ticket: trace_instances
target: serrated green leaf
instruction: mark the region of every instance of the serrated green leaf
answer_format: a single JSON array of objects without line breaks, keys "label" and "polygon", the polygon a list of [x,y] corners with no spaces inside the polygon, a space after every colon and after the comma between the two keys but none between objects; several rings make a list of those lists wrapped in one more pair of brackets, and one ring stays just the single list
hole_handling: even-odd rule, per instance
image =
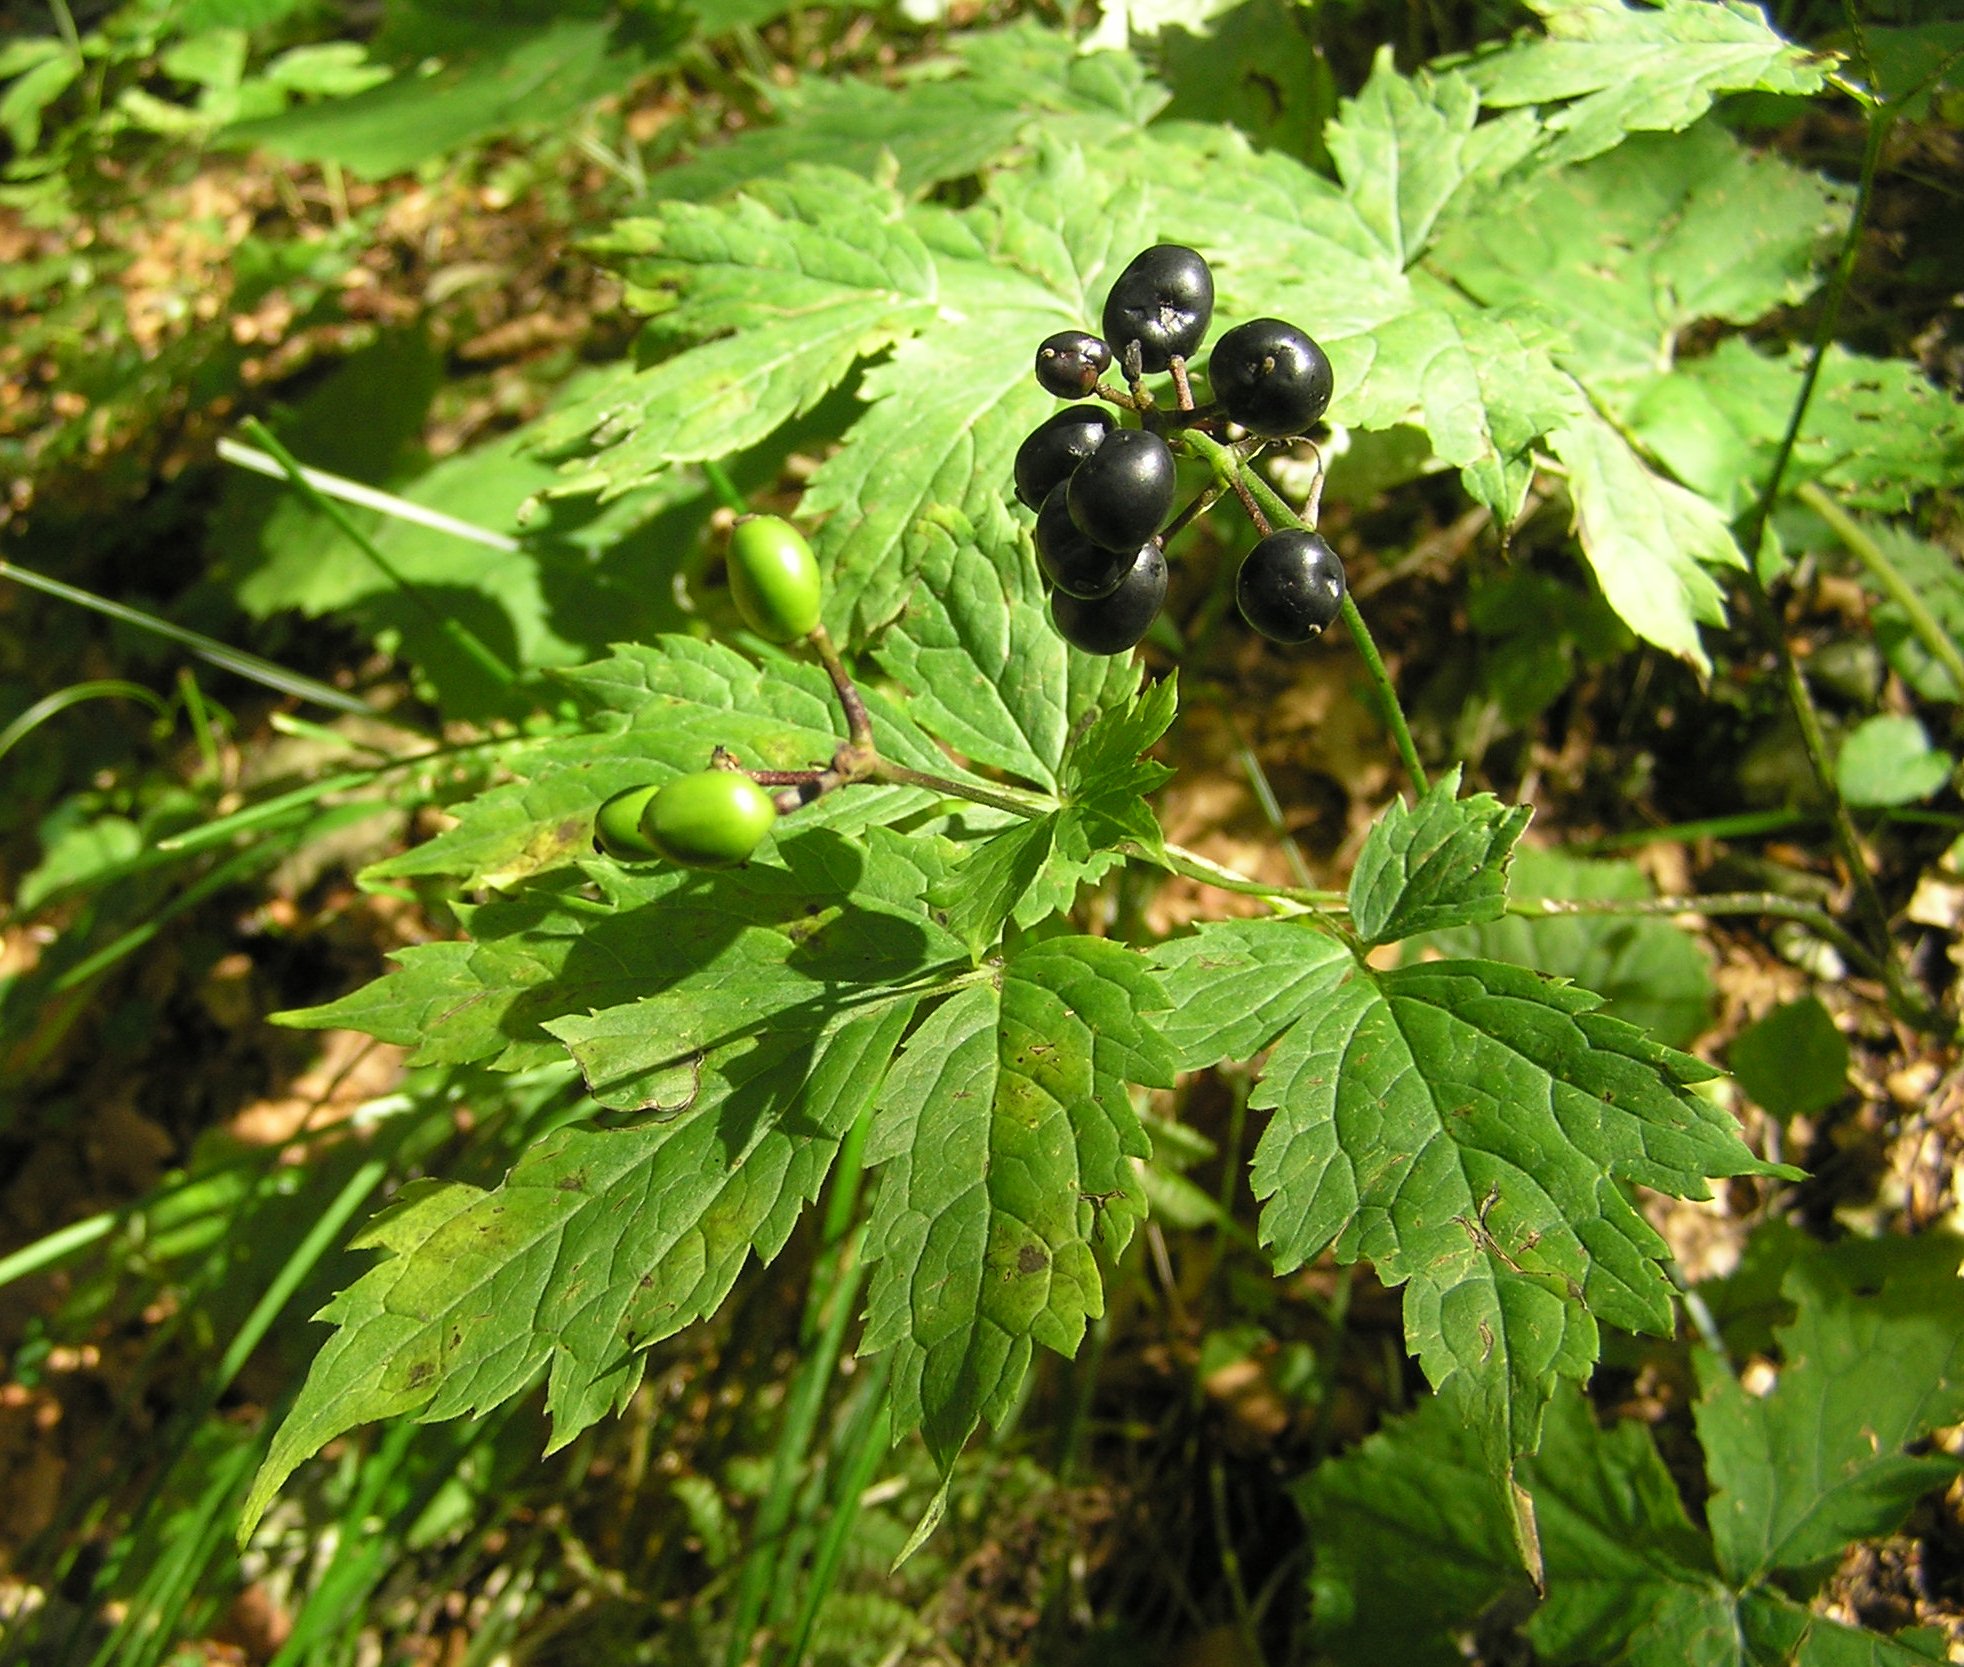
[{"label": "serrated green leaf", "polygon": [[[1533,918],[1510,914],[1483,924],[1430,934],[1407,951],[1428,950],[1444,956],[1497,959],[1566,979],[1603,997],[1604,1011],[1639,1027],[1667,1046],[1686,1047],[1707,1029],[1713,994],[1705,954],[1694,937],[1671,921],[1654,917],[1574,914]],[[1575,858],[1525,847],[1516,852],[1509,877],[1509,898],[1520,900],[1646,899],[1655,889],[1637,864]]]},{"label": "serrated green leaf", "polygon": [[1508,868],[1515,846],[1533,814],[1530,806],[1504,806],[1489,792],[1459,799],[1460,771],[1456,766],[1408,807],[1402,796],[1393,802],[1373,826],[1355,865],[1348,893],[1354,929],[1366,945],[1387,943],[1422,932],[1499,918],[1506,904]]},{"label": "serrated green leaf", "polygon": [[1565,1388],[1551,1404],[1540,1451],[1522,1466],[1541,1528],[1547,1580],[1547,1596],[1525,1628],[1539,1656],[1551,1663],[1617,1660],[1636,1667],[1743,1667],[1737,1636],[1737,1595],[1719,1578],[1709,1539],[1690,1522],[1674,1481],[1645,1425],[1626,1419],[1600,1429],[1583,1395]]},{"label": "serrated green leaf", "polygon": [[1743,566],[1743,559],[1724,515],[1709,501],[1654,473],[1612,424],[1593,414],[1550,435],[1549,444],[1567,468],[1581,547],[1608,603],[1636,634],[1708,670],[1709,662],[1698,633],[1699,623],[1719,623],[1725,617],[1721,592],[1705,568]]},{"label": "serrated green leaf", "polygon": [[1801,1570],[1837,1556],[1849,1540],[1893,1532],[1913,1501],[1958,1473],[1959,1463],[1947,1453],[1912,1456],[1905,1450],[1931,1430],[1964,1418],[1964,1286],[1956,1277],[1960,1252],[1955,1240],[1850,1240],[1795,1261],[1782,1288],[1798,1312],[1778,1334],[1784,1360],[1776,1384],[1766,1395],[1752,1395],[1717,1361],[1701,1356],[1697,1423],[1713,1488],[1707,1513],[1723,1570],[1739,1586],[1777,1570]]},{"label": "serrated green leaf", "polygon": [[1140,755],[1164,733],[1178,708],[1174,682],[1170,678],[1101,713],[1065,758],[1060,808],[985,840],[939,884],[930,900],[944,911],[947,924],[978,955],[994,942],[1006,919],[1026,928],[1071,907],[1080,886],[1097,879],[1123,859],[1119,847],[1132,843],[1148,856],[1162,855],[1163,835],[1144,796],[1167,780],[1172,771]]},{"label": "serrated green leaf", "polygon": [[1549,431],[1580,416],[1587,406],[1573,379],[1555,366],[1552,356],[1562,340],[1541,315],[1473,307],[1443,288],[1426,284],[1423,303],[1390,319],[1355,344],[1347,417],[1361,426],[1380,429],[1409,423],[1424,429],[1437,456],[1459,468],[1467,490],[1506,526],[1518,514],[1533,475],[1533,444]]},{"label": "serrated green leaf", "polygon": [[812,478],[803,504],[808,514],[825,517],[816,546],[831,572],[827,622],[855,637],[867,636],[902,612],[922,574],[946,573],[965,542],[991,548],[1004,534],[1014,454],[1027,432],[1056,406],[1030,376],[1035,342],[1096,314],[1091,295],[1100,273],[1119,267],[1151,238],[1141,199],[1121,182],[1092,175],[1080,154],[1048,152],[1033,170],[997,178],[988,194],[965,216],[918,209],[916,222],[934,250],[939,327],[911,337],[865,375],[859,390],[872,406]]},{"label": "serrated green leaf", "polygon": [[1956,762],[1949,754],[1931,747],[1927,733],[1918,718],[1903,714],[1880,714],[1864,720],[1842,742],[1835,761],[1836,784],[1850,804],[1861,807],[1906,805],[1931,796],[1947,784]]},{"label": "serrated green leaf", "polygon": [[895,190],[835,168],[802,167],[780,180],[761,181],[725,207],[666,203],[646,218],[620,222],[597,248],[626,265],[630,304],[655,316],[649,330],[660,344],[697,342],[543,423],[536,442],[543,450],[561,450],[584,439],[600,449],[562,489],[619,495],[674,462],[721,457],[761,441],[787,420],[811,408],[863,359],[907,337],[936,315],[936,272],[926,247],[903,219]]},{"label": "serrated green leaf", "polygon": [[1323,1002],[1356,965],[1350,951],[1338,938],[1306,926],[1278,932],[1267,921],[1212,924],[1191,935],[1166,941],[1153,952],[1174,997],[1173,1010],[1161,1024],[1182,1069],[1200,1069],[1226,1059],[1248,1061],[1299,1016]]},{"label": "serrated green leaf", "polygon": [[1401,1667],[1461,1667],[1466,1657],[1451,1632],[1511,1586],[1526,1584],[1505,1525],[1504,1508],[1477,1436],[1450,1403],[1433,1396],[1408,1415],[1389,1421],[1359,1446],[1309,1472],[1296,1489],[1308,1521],[1315,1562],[1310,1581],[1313,1642],[1336,1663],[1398,1662]]},{"label": "serrated green leaf", "polygon": [[[928,919],[924,895],[943,870],[935,844],[875,827],[863,843],[816,827],[779,835],[775,860],[712,876],[653,863],[629,869],[595,857],[579,872],[560,872],[525,886],[512,899],[461,911],[472,942],[413,947],[399,955],[400,970],[334,1003],[280,1015],[281,1022],[312,1027],[350,1025],[414,1049],[420,1063],[485,1062],[512,1071],[564,1058],[559,1021],[589,1020],[595,1031],[573,1028],[598,1095],[626,1107],[687,1102],[714,1071],[695,1052],[719,1035],[739,1057],[749,1022],[770,1014],[723,1012],[710,993],[733,968],[782,997],[787,1011],[833,1000],[850,1005],[884,983],[968,965],[957,943]],[[695,1040],[671,1053],[659,1033],[638,1031],[630,1008],[666,993],[665,1023],[702,1001],[692,1026],[728,1021],[728,1032],[685,1030]]]},{"label": "serrated green leaf", "polygon": [[1547,40],[1520,42],[1474,61],[1466,71],[1488,104],[1501,107],[1574,101],[1543,116],[1553,137],[1540,156],[1550,168],[1573,163],[1613,148],[1631,131],[1686,128],[1706,112],[1717,93],[1753,89],[1785,93],[1814,93],[1825,84],[1827,60],[1785,41],[1769,27],[1763,11],[1740,0],[1664,0],[1661,5],[1626,6],[1619,0],[1528,0],[1545,21]]},{"label": "serrated green leaf", "polygon": [[[1441,962],[1375,974],[1294,922],[1213,925],[1159,954],[1175,1013],[1168,1030],[1186,1065],[1207,1063],[1215,1046],[1243,1053],[1280,1032],[1250,1104],[1276,1112],[1256,1150],[1251,1185],[1264,1203],[1260,1234],[1283,1272],[1331,1247],[1341,1261],[1368,1258],[1386,1283],[1406,1285],[1406,1335],[1434,1385],[1463,1399],[1498,1469],[1534,1447],[1544,1406],[1558,1378],[1583,1376],[1594,1356],[1597,1319],[1640,1331],[1669,1328],[1671,1290],[1658,1265],[1665,1247],[1615,1183],[1629,1180],[1681,1196],[1706,1196],[1705,1177],[1760,1171],[1725,1115],[1688,1090],[1711,1071],[1598,1011],[1590,993],[1492,962]],[[1279,973],[1289,980],[1285,998],[1273,994]]]},{"label": "serrated green leaf", "polygon": [[1488,307],[1524,307],[1543,313],[1567,338],[1557,357],[1594,393],[1621,408],[1629,392],[1670,371],[1676,338],[1702,319],[1749,324],[1775,306],[1796,302],[1818,282],[1817,260],[1846,220],[1847,196],[1828,182],[1773,155],[1751,152],[1713,122],[1680,135],[1638,138],[1582,167],[1536,171],[1500,202],[1442,229],[1428,262]]},{"label": "serrated green leaf", "polygon": [[287,1474],[331,1438],[361,1422],[411,1411],[427,1422],[489,1410],[525,1389],[545,1370],[555,1447],[625,1402],[640,1381],[645,1348],[718,1307],[753,1248],[767,1262],[781,1249],[804,1206],[815,1198],[842,1136],[876,1091],[913,1011],[914,997],[897,993],[858,1008],[832,1006],[789,1048],[780,1036],[726,1067],[719,1090],[706,1077],[689,1114],[651,1126],[607,1130],[565,1129],[531,1150],[495,1190],[443,1184],[377,1225],[367,1242],[392,1253],[320,1312],[339,1329],[323,1349],[277,1435],[246,1502],[242,1532],[249,1530]]},{"label": "serrated green leaf", "polygon": [[883,669],[907,687],[909,715],[970,760],[1001,769],[1046,788],[1055,788],[1069,735],[1083,719],[1135,690],[1141,673],[1131,656],[1092,656],[1068,646],[1049,622],[1047,604],[1033,552],[1004,509],[986,507],[976,538],[946,545],[943,558],[925,568],[893,626],[882,635],[875,657]]},{"label": "serrated green leaf", "polygon": [[1091,1245],[1101,1226],[1113,1249],[1123,1245],[1144,1205],[1133,1159],[1147,1156],[1148,1145],[1129,1101],[1127,1083],[1170,1084],[1172,1060],[1151,1019],[1166,1001],[1145,959],[1108,941],[1066,936],[1036,944],[1010,959],[990,983],[975,985],[943,1002],[916,1031],[881,1095],[867,1157],[883,1165],[867,1243],[874,1265],[863,1351],[892,1348],[895,1432],[919,1426],[945,1468],[982,1418],[999,1421],[1014,1400],[1036,1343],[1073,1354],[1088,1319],[1103,1313],[1102,1285]]},{"label": "serrated green leaf", "polygon": [[1512,117],[1476,126],[1480,101],[1473,83],[1460,74],[1401,76],[1396,71],[1390,46],[1380,47],[1369,78],[1358,96],[1344,101],[1325,138],[1355,210],[1400,270],[1413,264],[1427,246],[1435,220],[1470,176],[1491,174],[1525,153],[1536,132],[1533,122]]}]

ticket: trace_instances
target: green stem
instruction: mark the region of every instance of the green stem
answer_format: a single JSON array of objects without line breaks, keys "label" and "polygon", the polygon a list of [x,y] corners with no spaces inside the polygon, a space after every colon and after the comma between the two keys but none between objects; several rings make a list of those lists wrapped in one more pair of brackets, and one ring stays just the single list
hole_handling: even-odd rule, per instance
[{"label": "green stem", "polygon": [[1839,792],[1820,720],[1758,566],[1767,526],[1797,444],[1829,345],[1834,339],[1843,302],[1851,286],[1863,228],[1868,217],[1884,143],[1893,118],[1886,110],[1872,107],[1855,203],[1817,325],[1800,387],[1784,433],[1746,529],[1743,580],[1760,632],[1774,654],[1784,693],[1797,724],[1806,757],[1828,810],[1832,833],[1877,957],[1883,964],[1892,1004],[1906,1017],[1927,1010],[1927,1003],[1909,990],[1892,952],[1891,926],[1846,803]]},{"label": "green stem", "polygon": [[1924,649],[1946,670],[1960,698],[1964,698],[1964,655],[1920,596],[1865,527],[1843,509],[1815,482],[1809,481],[1797,487],[1794,495],[1824,519],[1880,586],[1903,611]]},{"label": "green stem", "polygon": [[439,607],[384,556],[374,542],[364,534],[343,508],[307,478],[306,470],[257,418],[249,418],[241,427],[282,467],[289,482],[317,512],[325,516],[407,600],[423,612],[451,643],[502,689],[511,689],[519,679],[511,667],[463,623]]},{"label": "green stem", "polygon": [[[1395,690],[1365,620],[1347,590],[1343,601],[1343,619],[1370,680],[1379,694],[1382,711],[1403,765],[1416,793],[1422,796],[1430,786]],[[1219,478],[1252,495],[1270,522],[1279,527],[1306,528],[1306,523],[1258,473],[1245,467],[1230,448],[1194,430],[1185,435],[1190,447],[1206,460]]]},{"label": "green stem", "polygon": [[864,779],[920,787],[945,796],[964,799],[1028,818],[1049,814],[1058,808],[1056,803],[1039,795],[1014,789],[987,787],[980,784],[958,781],[917,770],[875,755],[868,766]]}]

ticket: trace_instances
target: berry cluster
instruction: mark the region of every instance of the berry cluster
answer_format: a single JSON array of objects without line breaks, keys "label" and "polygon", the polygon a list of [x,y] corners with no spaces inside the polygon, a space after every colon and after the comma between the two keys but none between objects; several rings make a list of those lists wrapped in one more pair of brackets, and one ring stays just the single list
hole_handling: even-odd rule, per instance
[{"label": "berry cluster", "polygon": [[[1322,417],[1334,391],[1330,361],[1307,333],[1280,319],[1260,318],[1232,327],[1218,339],[1207,365],[1213,403],[1195,405],[1187,365],[1211,322],[1215,286],[1205,259],[1188,247],[1162,243],[1139,253],[1115,280],[1102,311],[1102,337],[1072,329],[1041,342],[1034,362],[1039,385],[1061,400],[1095,396],[1139,416],[1139,427],[1124,426],[1103,404],[1074,403],[1041,423],[1020,445],[1013,466],[1015,496],[1038,517],[1033,534],[1040,567],[1051,588],[1051,619],[1065,640],[1093,654],[1125,653],[1141,640],[1158,614],[1168,588],[1164,540],[1215,496],[1211,492],[1177,518],[1172,516],[1182,435],[1226,418],[1260,443],[1303,434]],[[1271,531],[1252,504],[1261,538],[1238,572],[1236,594],[1242,615],[1255,630],[1277,642],[1302,643],[1318,635],[1341,612],[1346,582],[1339,557],[1317,534],[1297,529]],[[1169,413],[1152,398],[1142,379],[1170,371],[1179,405]],[[1103,380],[1116,364],[1130,391]]]}]

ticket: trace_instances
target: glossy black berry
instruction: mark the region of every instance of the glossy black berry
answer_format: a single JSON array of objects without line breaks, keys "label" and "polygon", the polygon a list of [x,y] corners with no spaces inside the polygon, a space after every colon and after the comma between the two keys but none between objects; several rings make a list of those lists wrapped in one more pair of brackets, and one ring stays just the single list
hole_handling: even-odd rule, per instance
[{"label": "glossy black berry", "polygon": [[1052,335],[1038,346],[1035,363],[1036,379],[1045,390],[1060,398],[1075,399],[1090,393],[1111,363],[1111,349],[1101,338],[1082,331],[1064,331]]},{"label": "glossy black berry", "polygon": [[1019,448],[1014,461],[1015,492],[1019,501],[1033,510],[1040,508],[1053,489],[1063,483],[1117,425],[1105,407],[1085,404],[1068,407],[1052,415],[1028,435]]},{"label": "glossy black berry", "polygon": [[1122,359],[1128,343],[1139,342],[1143,370],[1148,373],[1164,372],[1173,356],[1189,358],[1201,344],[1212,316],[1214,285],[1207,263],[1195,250],[1178,244],[1155,245],[1136,256],[1116,279],[1107,298],[1102,317],[1103,334],[1113,353]]},{"label": "glossy black berry", "polygon": [[1143,638],[1161,609],[1167,591],[1168,573],[1163,555],[1155,544],[1141,547],[1132,565],[1112,594],[1096,600],[1079,600],[1060,589],[1052,592],[1050,608],[1053,625],[1068,642],[1090,654],[1111,655],[1129,651]]},{"label": "glossy black berry", "polygon": [[1084,536],[1071,519],[1067,503],[1067,486],[1055,487],[1039,512],[1033,535],[1040,566],[1052,586],[1077,599],[1088,600],[1106,596],[1116,589],[1131,567],[1137,550],[1118,552],[1102,547]]},{"label": "glossy black berry", "polygon": [[1339,616],[1347,585],[1341,559],[1319,535],[1305,530],[1287,529],[1272,533],[1258,542],[1242,563],[1236,583],[1237,604],[1244,618],[1258,633],[1278,643],[1297,644],[1312,640]]},{"label": "glossy black berry", "polygon": [[1141,429],[1114,428],[1069,478],[1067,485],[1069,513],[1079,532],[1107,549],[1134,552],[1163,525],[1171,508],[1176,485],[1176,467],[1169,447],[1156,435]]},{"label": "glossy black berry", "polygon": [[1231,420],[1255,434],[1275,438],[1303,433],[1324,414],[1333,393],[1333,376],[1330,362],[1318,344],[1298,327],[1274,318],[1259,318],[1231,328],[1218,339],[1209,361],[1209,379],[1213,393]]}]

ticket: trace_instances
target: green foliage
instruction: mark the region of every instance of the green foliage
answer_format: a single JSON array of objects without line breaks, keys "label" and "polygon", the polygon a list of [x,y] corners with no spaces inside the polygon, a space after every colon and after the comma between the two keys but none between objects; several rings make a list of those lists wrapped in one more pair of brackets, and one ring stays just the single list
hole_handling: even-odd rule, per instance
[{"label": "green foliage", "polygon": [[1848,1044],[1819,1000],[1811,996],[1776,1008],[1738,1034],[1727,1059],[1742,1088],[1760,1105],[1776,1116],[1813,1115],[1832,1105],[1844,1092],[1850,1057]]},{"label": "green foliage", "polygon": [[[939,32],[932,56],[891,65],[820,8],[734,6],[391,3],[371,40],[318,40],[319,13],[283,0],[190,0],[0,52],[12,198],[48,220],[130,148],[221,144],[377,178],[577,143],[635,196],[588,248],[618,273],[639,333],[619,363],[565,374],[546,412],[434,463],[422,448],[453,379],[441,328],[388,332],[316,384],[277,424],[303,461],[396,495],[343,530],[274,483],[232,480],[206,543],[214,583],[255,626],[332,619],[392,656],[448,737],[388,787],[393,759],[218,817],[215,761],[197,799],[80,794],[47,819],[15,906],[62,922],[41,963],[0,985],[9,1061],[58,1038],[98,979],[192,905],[395,806],[450,800],[444,831],[363,869],[364,886],[452,908],[459,935],[425,934],[370,986],[283,1016],[407,1048],[423,1098],[373,1155],[352,1142],[277,1241],[310,1270],[386,1176],[410,1174],[328,1278],[289,1280],[331,1329],[249,1485],[250,1449],[211,1423],[172,1460],[200,1468],[119,1552],[148,1580],[217,1522],[306,1544],[321,1449],[374,1420],[399,1420],[342,1500],[354,1557],[436,1542],[537,1451],[524,1397],[540,1390],[551,1451],[626,1413],[641,1464],[676,1399],[783,1426],[775,1454],[649,1489],[730,1603],[695,1622],[677,1660],[813,1647],[852,1660],[913,1624],[887,1595],[831,1588],[842,1558],[905,1555],[966,1487],[956,1461],[985,1422],[1008,1448],[1042,1347],[1074,1356],[1133,1272],[1146,1212],[1289,1275],[1324,1256],[1400,1290],[1403,1338],[1437,1396],[1301,1486],[1317,1539],[1315,1640],[1336,1659],[1464,1660],[1458,1630],[1548,1582],[1524,1636],[1546,1661],[1925,1661],[1925,1644],[1828,1624],[1805,1607],[1846,1542],[1886,1531],[1954,1466],[1918,1445],[1957,1405],[1955,1257],[1948,1246],[1808,1248],[1768,1233],[1733,1288],[1707,1293],[1734,1350],[1779,1349],[1776,1387],[1749,1395],[1715,1355],[1696,1361],[1709,1507],[1702,1527],[1643,1428],[1598,1428],[1579,1393],[1614,1328],[1668,1337],[1676,1314],[1668,1251],[1636,1192],[1703,1199],[1713,1178],[1795,1176],[1752,1155],[1691,1047],[1712,1016],[1705,955],[1635,868],[1520,848],[1531,810],[1422,767],[1374,649],[1361,658],[1412,782],[1363,832],[1343,894],[1243,877],[1171,842],[1154,805],[1233,616],[1205,540],[1153,661],[1189,648],[1185,679],[1071,649],[1051,625],[1010,458],[1051,402],[1030,381],[1033,343],[1096,318],[1111,276],[1143,245],[1177,238],[1213,264],[1221,324],[1281,315],[1314,333],[1337,368],[1331,418],[1358,481],[1348,534],[1365,539],[1414,508],[1483,542],[1472,600],[1491,708],[1523,729],[1639,639],[1705,673],[1729,673],[1728,595],[1777,459],[1783,547],[1829,523],[1882,589],[1877,638],[1905,686],[1842,736],[1833,805],[1900,807],[1946,789],[1952,738],[1915,705],[1956,699],[1940,638],[1964,619],[1954,559],[1887,516],[1908,517],[1964,471],[1964,417],[1916,364],[1793,336],[1841,303],[1823,292],[1856,198],[1825,174],[1740,139],[1739,93],[1805,100],[1834,68],[1734,0],[1537,0],[1538,31],[1424,67],[1382,46],[1342,97],[1300,7],[1114,3],[1084,40],[1034,21]],[[78,255],[0,277],[33,317],[0,369],[42,353],[114,417],[140,416],[238,369],[212,341],[127,355],[102,290],[114,263]],[[738,865],[703,873],[594,854],[601,807],[708,771],[714,759],[801,803]],[[810,529],[840,661],[714,585],[712,514],[754,498]],[[229,1254],[284,1199],[266,1164],[195,1176],[147,1211],[141,1257],[157,1279]],[[1730,1048],[1743,1088],[1772,1116],[1819,1114],[1844,1091],[1847,1045],[1812,998],[1777,1011]],[[286,289],[324,318],[373,219],[248,246],[241,305]],[[808,1284],[786,1394],[727,1395],[759,1313],[745,1268]],[[1946,27],[1875,36],[1877,79],[1908,108],[1949,98]],[[1156,939],[1149,893],[1168,874],[1258,899],[1263,912]],[[285,1660],[320,1660],[381,1577],[356,1570],[303,1615]],[[1218,1070],[1234,1100],[1219,1148],[1150,1096]],[[1276,1378],[1288,1407],[1326,1418],[1335,1367],[1298,1340]],[[653,1346],[722,1317],[714,1371],[658,1379]],[[655,73],[674,128],[637,153],[615,102]],[[1209,1312],[1202,1370],[1258,1364],[1260,1328]],[[436,1107],[464,1095],[500,1132],[458,1155],[438,1151]],[[87,455],[80,420],[0,456]],[[935,1506],[887,1516],[882,1461]],[[1258,1226],[1235,1220],[1245,1111]],[[209,1305],[227,1335],[261,1315],[251,1292]],[[727,117],[734,133],[673,161],[681,131]],[[1185,442],[1187,486],[1240,460]],[[1562,584],[1544,566],[1558,543],[1589,570]],[[784,644],[715,640],[734,616]],[[106,1272],[74,1312],[110,1313]]]},{"label": "green foliage", "polygon": [[[1942,1643],[1927,1634],[1880,1635],[1820,1619],[1802,1603],[1850,1541],[1892,1533],[1915,1501],[1959,1472],[1950,1455],[1907,1451],[1964,1409],[1957,1328],[1964,1317],[1955,1240],[1861,1240],[1786,1254],[1780,1289],[1794,1317],[1775,1332],[1781,1361],[1772,1389],[1754,1394],[1717,1355],[1698,1349],[1697,1429],[1711,1491],[1704,1529],[1694,1524],[1648,1430],[1632,1420],[1600,1428],[1580,1395],[1564,1392],[1550,1406],[1542,1450],[1520,1470],[1541,1527],[1547,1593],[1523,1628],[1539,1659],[1552,1663],[1621,1659],[1651,1667],[1687,1660],[1720,1665],[1942,1662]],[[1377,1662],[1395,1645],[1401,1660],[1444,1663],[1460,1659],[1450,1634],[1521,1580],[1509,1563],[1506,1512],[1450,1402],[1441,1397],[1303,1481],[1300,1495],[1316,1535],[1315,1636],[1336,1662]],[[1394,1590],[1380,1572],[1395,1556],[1406,1572]]]}]

